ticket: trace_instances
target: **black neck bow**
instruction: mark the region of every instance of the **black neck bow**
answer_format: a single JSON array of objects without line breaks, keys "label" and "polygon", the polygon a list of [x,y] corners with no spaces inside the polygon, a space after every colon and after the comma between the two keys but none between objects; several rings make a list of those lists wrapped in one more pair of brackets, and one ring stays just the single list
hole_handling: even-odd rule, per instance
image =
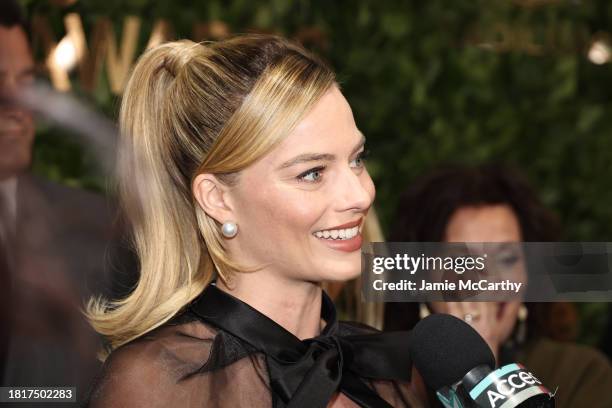
[{"label": "black neck bow", "polygon": [[274,407],[299,408],[326,407],[335,391],[341,391],[361,407],[370,408],[385,408],[392,407],[363,382],[362,378],[381,380],[393,380],[406,381],[410,379],[411,363],[408,353],[408,332],[394,332],[353,335],[339,335],[335,308],[330,298],[323,292],[321,317],[327,324],[319,336],[304,340],[299,339],[269,318],[242,301],[219,289],[214,285],[209,285],[199,297],[192,303],[191,308],[202,320],[239,338],[267,356]]}]

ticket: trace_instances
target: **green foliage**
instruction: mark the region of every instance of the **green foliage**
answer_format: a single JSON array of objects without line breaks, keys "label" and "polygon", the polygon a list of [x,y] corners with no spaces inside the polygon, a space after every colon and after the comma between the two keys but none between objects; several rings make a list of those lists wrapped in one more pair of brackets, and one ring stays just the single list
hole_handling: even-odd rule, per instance
[{"label": "green foliage", "polygon": [[[48,5],[46,1],[27,0],[30,11],[42,10],[54,16],[70,11],[80,12],[87,28],[101,15],[112,16],[119,31],[121,18],[128,14],[142,15],[145,25],[140,41],[144,46],[153,20],[163,17],[171,21],[178,37],[190,36],[193,22],[219,19],[229,24],[234,33],[258,29],[294,36],[301,27],[314,27],[326,36],[326,43],[311,45],[328,59],[338,72],[343,90],[373,153],[369,168],[377,186],[377,205],[384,227],[391,225],[399,193],[420,175],[441,164],[451,162],[472,164],[490,161],[511,163],[525,171],[547,204],[557,212],[563,222],[568,240],[612,240],[612,155],[611,64],[595,65],[585,57],[592,36],[612,26],[612,7],[608,1],[575,2],[565,1],[532,8],[521,7],[514,1],[385,1],[285,1],[209,0],[205,2],[133,0],[82,1],[62,11]],[[68,179],[77,184],[80,174],[89,186],[95,171],[85,165],[77,149],[53,141],[54,130],[41,133],[36,146],[37,169],[56,179]],[[93,99],[103,111],[114,116],[117,102],[101,84]],[[503,50],[490,50],[496,42]]]}]

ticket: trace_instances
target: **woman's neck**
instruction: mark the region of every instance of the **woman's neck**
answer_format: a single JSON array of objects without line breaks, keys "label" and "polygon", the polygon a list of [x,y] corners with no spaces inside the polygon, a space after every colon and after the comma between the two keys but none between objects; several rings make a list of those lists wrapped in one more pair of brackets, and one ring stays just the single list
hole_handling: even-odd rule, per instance
[{"label": "woman's neck", "polygon": [[320,332],[322,327],[321,314],[322,288],[317,283],[285,279],[280,279],[272,274],[265,271],[260,271],[253,273],[237,273],[232,276],[231,282],[227,285],[219,279],[216,286],[241,300],[268,317],[300,339],[305,339],[317,336]]}]

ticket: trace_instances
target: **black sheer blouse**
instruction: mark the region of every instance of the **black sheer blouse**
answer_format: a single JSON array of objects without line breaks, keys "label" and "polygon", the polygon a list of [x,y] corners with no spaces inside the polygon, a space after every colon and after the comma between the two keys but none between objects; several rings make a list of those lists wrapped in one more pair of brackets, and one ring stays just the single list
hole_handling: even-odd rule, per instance
[{"label": "black sheer blouse", "polygon": [[382,333],[370,327],[356,323],[338,322],[332,301],[323,292],[322,319],[327,323],[319,336],[302,341],[267,317],[240,300],[220,290],[214,284],[208,286],[198,298],[188,306],[184,312],[167,324],[117,349],[108,357],[88,399],[89,407],[142,407],[281,408],[326,407],[337,392],[342,392],[357,407],[377,408],[422,406],[409,388],[411,365],[408,355],[407,332]]}]

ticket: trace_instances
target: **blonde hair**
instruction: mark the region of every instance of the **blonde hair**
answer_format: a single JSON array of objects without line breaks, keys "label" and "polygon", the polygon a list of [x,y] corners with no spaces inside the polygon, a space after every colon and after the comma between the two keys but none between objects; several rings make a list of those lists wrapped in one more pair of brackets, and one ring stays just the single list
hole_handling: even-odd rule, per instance
[{"label": "blonde hair", "polygon": [[243,36],[217,43],[201,44],[185,40],[163,44],[145,53],[134,67],[123,97],[120,114],[121,137],[118,160],[118,192],[125,212],[132,225],[133,242],[140,261],[140,276],[136,286],[126,298],[115,301],[91,299],[87,308],[87,314],[95,330],[106,337],[112,350],[167,322],[198,295],[218,275],[222,280],[243,268],[227,256],[218,222],[201,210],[193,196],[192,185],[195,176],[201,173],[215,174],[221,182],[232,185],[238,182],[239,172],[262,157],[286,137],[305,114],[335,82],[334,74],[326,65],[302,48],[283,39],[271,36]]}]

